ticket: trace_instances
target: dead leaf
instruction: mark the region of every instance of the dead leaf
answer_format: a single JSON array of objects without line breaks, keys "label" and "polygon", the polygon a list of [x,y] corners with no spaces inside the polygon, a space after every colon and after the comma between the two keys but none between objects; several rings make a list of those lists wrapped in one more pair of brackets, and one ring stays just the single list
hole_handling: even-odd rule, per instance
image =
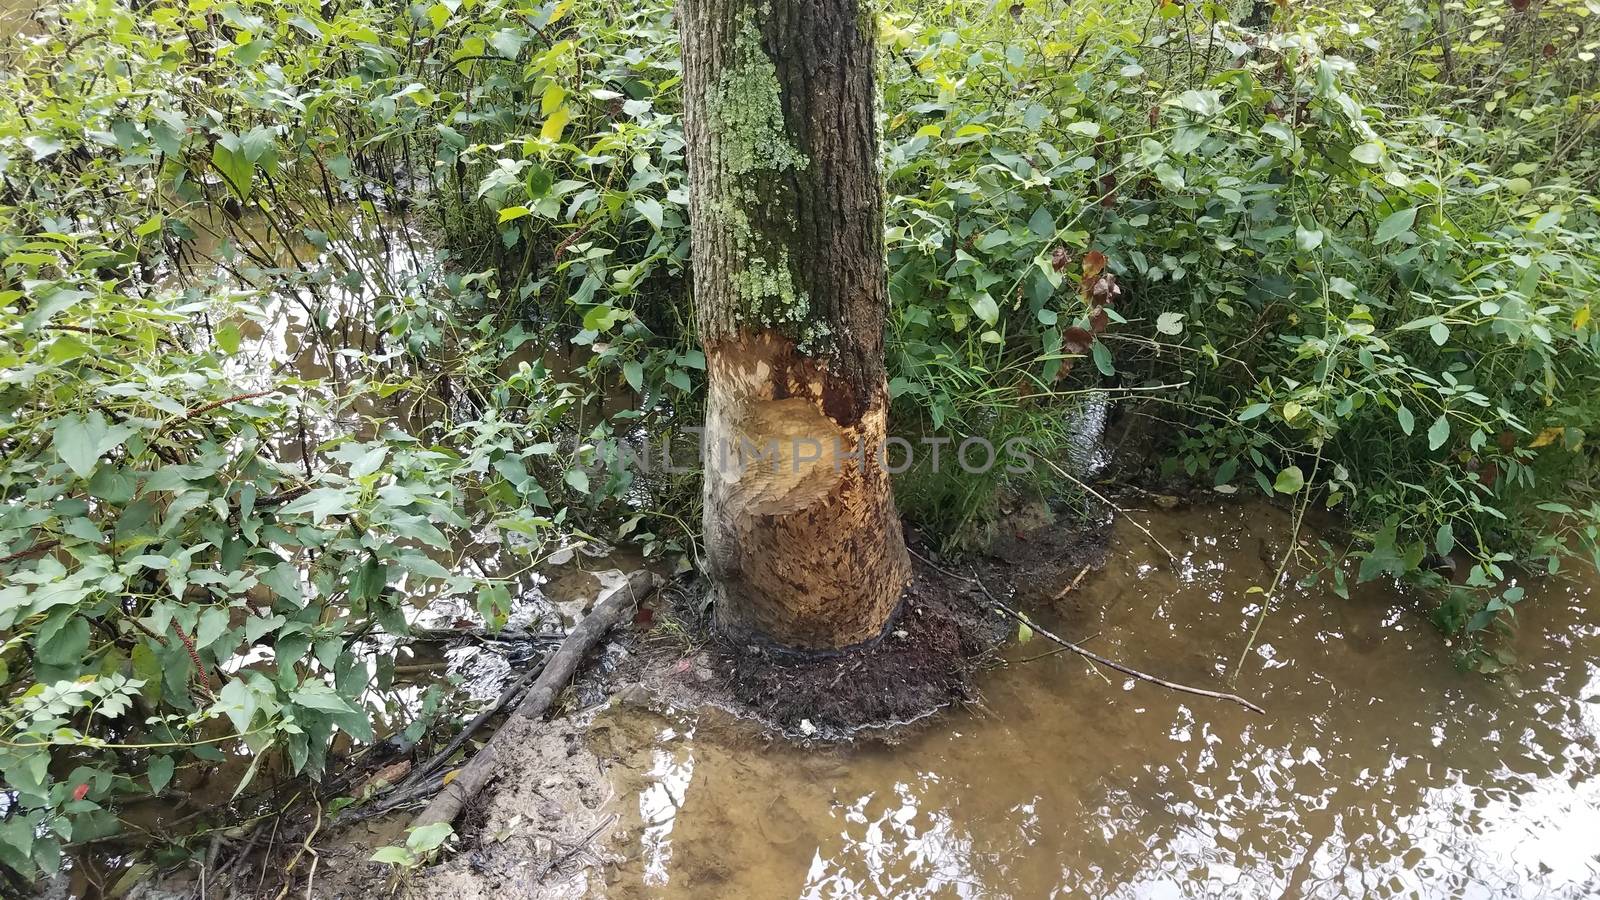
[{"label": "dead leaf", "polygon": [[1528,446],[1535,449],[1544,447],[1552,444],[1564,434],[1564,428],[1559,426],[1543,429]]},{"label": "dead leaf", "polygon": [[1079,354],[1088,352],[1094,340],[1093,334],[1084,328],[1072,327],[1066,330],[1063,335],[1063,349],[1069,353]]},{"label": "dead leaf", "polygon": [[1083,278],[1085,282],[1089,282],[1098,277],[1107,264],[1107,259],[1104,254],[1096,250],[1090,250],[1083,256]]}]

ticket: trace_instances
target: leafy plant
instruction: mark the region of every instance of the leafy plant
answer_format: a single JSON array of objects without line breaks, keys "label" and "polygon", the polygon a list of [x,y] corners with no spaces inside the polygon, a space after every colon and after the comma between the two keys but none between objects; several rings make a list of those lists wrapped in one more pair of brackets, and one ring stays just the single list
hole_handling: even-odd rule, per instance
[{"label": "leafy plant", "polygon": [[405,844],[380,847],[370,857],[372,861],[388,864],[402,871],[413,869],[422,865],[438,851],[454,835],[450,823],[436,823],[408,829]]}]

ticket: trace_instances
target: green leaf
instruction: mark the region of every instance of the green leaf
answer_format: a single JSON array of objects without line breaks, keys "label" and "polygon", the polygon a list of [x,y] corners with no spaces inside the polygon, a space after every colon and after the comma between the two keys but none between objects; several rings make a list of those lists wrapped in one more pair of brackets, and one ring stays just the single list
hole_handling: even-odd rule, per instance
[{"label": "green leaf", "polygon": [[1351,152],[1351,158],[1355,161],[1369,166],[1378,164],[1382,156],[1382,148],[1378,143],[1368,142],[1357,146]]},{"label": "green leaf", "polygon": [[279,509],[279,515],[288,516],[305,513],[310,514],[313,522],[320,523],[331,515],[342,515],[352,511],[353,497],[342,488],[327,487],[313,490]]},{"label": "green leaf", "polygon": [[1199,116],[1207,117],[1219,114],[1223,108],[1220,90],[1195,90],[1191,89],[1183,92],[1177,97],[1175,102],[1182,108],[1194,113]]},{"label": "green leaf", "polygon": [[1245,408],[1238,417],[1237,421],[1241,423],[1249,421],[1262,415],[1271,409],[1271,404],[1267,403],[1256,403]]},{"label": "green leaf", "polygon": [[531,215],[531,210],[524,206],[511,206],[500,209],[498,217],[498,222],[502,224],[513,221]]},{"label": "green leaf", "polygon": [[326,684],[319,681],[307,681],[289,695],[290,701],[302,707],[336,713],[354,713],[359,712]]},{"label": "green leaf", "polygon": [[122,444],[136,430],[128,425],[109,426],[101,412],[95,410],[86,419],[75,415],[55,420],[52,425],[53,445],[58,456],[80,477],[87,477],[92,473],[100,457]]},{"label": "green leaf", "polygon": [[635,198],[633,206],[655,229],[661,229],[663,222],[663,212],[661,204],[655,199],[647,197]]},{"label": "green leaf", "polygon": [[65,145],[59,140],[38,135],[28,135],[22,139],[23,145],[31,152],[34,161],[42,160],[61,151]]},{"label": "green leaf", "polygon": [[148,765],[147,776],[150,786],[150,794],[159,795],[170,782],[174,769],[174,761],[171,756],[159,755],[151,758]]},{"label": "green leaf", "polygon": [[998,322],[999,314],[999,308],[995,300],[986,292],[982,292],[969,300],[969,305],[975,315],[988,325],[993,326]]},{"label": "green leaf", "polygon": [[1034,212],[1029,221],[1029,229],[1037,238],[1048,239],[1054,235],[1056,228],[1053,216],[1045,206],[1041,205]]},{"label": "green leaf", "polygon": [[546,119],[541,129],[540,135],[542,139],[558,143],[570,118],[570,106],[563,105]]},{"label": "green leaf", "polygon": [[71,610],[59,610],[42,624],[37,637],[35,663],[51,666],[66,666],[81,662],[89,643],[90,635],[90,624],[87,618],[76,615],[63,618],[62,613]]},{"label": "green leaf", "polygon": [[1297,466],[1290,466],[1280,470],[1272,487],[1276,492],[1284,494],[1295,494],[1304,487],[1305,479],[1302,470]]},{"label": "green leaf", "polygon": [[1414,223],[1418,209],[1413,207],[1390,214],[1380,224],[1373,239],[1374,244],[1384,244],[1410,231]]},{"label": "green leaf", "polygon": [[583,321],[583,325],[585,329],[602,333],[610,331],[616,324],[629,318],[631,314],[628,310],[615,308],[606,303],[591,308],[586,312]]},{"label": "green leaf", "polygon": [[572,468],[565,471],[563,478],[565,483],[581,493],[587,494],[590,489],[588,474],[581,468]]},{"label": "green leaf", "polygon": [[1091,346],[1091,356],[1098,370],[1103,374],[1109,377],[1115,376],[1116,372],[1110,351],[1103,342],[1097,340]]},{"label": "green leaf", "polygon": [[1410,410],[1404,405],[1400,405],[1397,409],[1397,418],[1402,431],[1408,436],[1413,433],[1414,425],[1414,417]]},{"label": "green leaf", "polygon": [[1026,622],[1018,621],[1017,639],[1019,643],[1028,643],[1034,636],[1033,630]]},{"label": "green leaf", "polygon": [[623,372],[625,380],[634,391],[639,392],[643,391],[643,366],[639,361],[631,360],[623,364]]},{"label": "green leaf", "polygon": [[1449,327],[1442,322],[1434,324],[1430,329],[1430,336],[1436,345],[1442,346],[1449,340],[1450,332]]},{"label": "green leaf", "polygon": [[438,848],[453,834],[451,823],[435,823],[409,829],[406,844],[407,849],[420,855],[428,853]]},{"label": "green leaf", "polygon": [[[212,606],[205,609],[199,616],[194,641],[196,649],[205,649],[221,638],[228,631],[230,623],[230,614],[226,609]],[[231,648],[221,648],[226,650]]]},{"label": "green leaf", "polygon": [[1455,543],[1452,524],[1447,521],[1439,526],[1434,539],[1434,547],[1437,554],[1442,557],[1450,554],[1454,548]]},{"label": "green leaf", "polygon": [[1450,432],[1450,425],[1446,416],[1441,414],[1430,427],[1428,431],[1429,450],[1436,450],[1443,446],[1449,438]]},{"label": "green leaf", "polygon": [[1184,313],[1170,312],[1162,312],[1158,317],[1156,323],[1156,330],[1160,333],[1168,335],[1180,335],[1184,329]]},{"label": "green leaf", "polygon": [[229,135],[213,145],[212,162],[227,183],[230,190],[241,200],[248,200],[251,194],[254,166],[245,154],[236,137]]},{"label": "green leaf", "polygon": [[359,479],[364,478],[378,471],[386,459],[389,452],[388,446],[380,444],[371,448],[359,458],[350,466],[349,475],[352,479]]},{"label": "green leaf", "polygon": [[1308,229],[1302,226],[1297,226],[1296,231],[1297,246],[1304,251],[1312,251],[1320,247],[1324,239],[1324,233],[1319,229]]},{"label": "green leaf", "polygon": [[240,330],[233,322],[227,322],[215,330],[214,337],[218,346],[227,354],[231,356],[237,353],[241,345],[242,337]]},{"label": "green leaf", "polygon": [[409,868],[417,864],[420,860],[410,851],[404,847],[392,846],[387,846],[378,849],[369,857],[370,861]]}]

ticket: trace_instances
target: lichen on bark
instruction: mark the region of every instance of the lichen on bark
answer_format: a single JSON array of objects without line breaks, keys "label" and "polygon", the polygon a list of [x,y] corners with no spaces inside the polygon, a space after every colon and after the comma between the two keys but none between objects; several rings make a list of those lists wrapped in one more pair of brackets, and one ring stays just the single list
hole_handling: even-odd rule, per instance
[{"label": "lichen on bark", "polygon": [[709,113],[718,145],[719,166],[713,211],[733,240],[732,285],[745,320],[787,333],[801,348],[814,351],[829,332],[825,324],[812,321],[810,298],[797,283],[789,253],[786,214],[795,189],[784,173],[803,172],[810,164],[806,155],[791,140],[785,123],[780,82],[774,64],[762,45],[754,10],[748,7],[739,15],[726,65],[710,93]]}]

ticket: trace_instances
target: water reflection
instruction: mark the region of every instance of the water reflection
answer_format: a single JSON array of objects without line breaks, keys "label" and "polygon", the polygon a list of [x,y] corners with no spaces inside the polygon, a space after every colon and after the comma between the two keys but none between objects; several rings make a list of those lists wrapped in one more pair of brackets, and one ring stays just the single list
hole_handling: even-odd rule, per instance
[{"label": "water reflection", "polygon": [[[814,753],[765,746],[712,711],[674,712],[668,731],[656,720],[637,723],[641,743],[671,765],[637,765],[641,816],[630,836],[638,856],[616,876],[621,896],[1174,897],[1578,897],[1600,892],[1600,786],[1595,777],[1600,731],[1600,617],[1592,608],[1593,579],[1532,584],[1515,645],[1525,665],[1517,684],[1456,672],[1440,639],[1393,591],[1375,585],[1345,601],[1316,590],[1289,589],[1267,620],[1238,688],[1267,707],[1268,717],[1097,676],[1072,656],[1056,656],[989,675],[984,711],[954,717],[900,747]],[[1059,610],[1056,625],[1066,635],[1095,635],[1096,649],[1197,684],[1216,683],[1232,662],[1256,610],[1244,590],[1270,576],[1289,527],[1283,515],[1258,505],[1153,515],[1147,526],[1179,557],[1175,565],[1124,525],[1110,566]],[[670,825],[655,821],[670,797]]]}]

